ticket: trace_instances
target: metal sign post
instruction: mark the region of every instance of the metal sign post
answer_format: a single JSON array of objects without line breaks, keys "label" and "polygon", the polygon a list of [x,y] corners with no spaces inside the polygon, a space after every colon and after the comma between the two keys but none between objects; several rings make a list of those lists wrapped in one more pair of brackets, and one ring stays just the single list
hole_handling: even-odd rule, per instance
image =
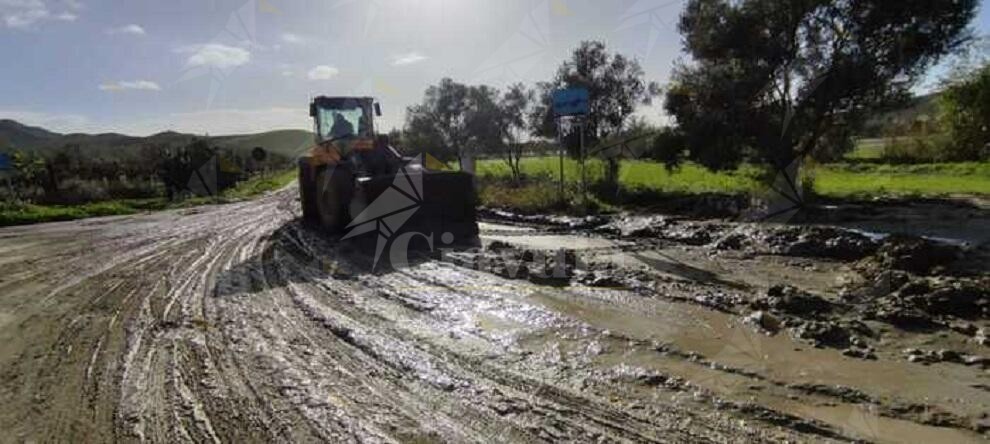
[{"label": "metal sign post", "polygon": [[557,125],[558,152],[559,156],[559,174],[558,199],[562,204],[564,201],[564,158],[565,152],[562,135],[562,130],[559,117],[556,121]]},{"label": "metal sign post", "polygon": [[579,137],[580,151],[580,155],[581,193],[581,198],[582,212],[585,212],[587,207],[586,176],[586,155],[585,144],[586,116],[580,116],[580,133]]},{"label": "metal sign post", "polygon": [[[552,93],[553,110],[556,117],[558,141],[560,148],[560,182],[559,186],[560,200],[564,202],[564,151],[561,118],[569,116],[586,116],[589,111],[589,94],[586,88],[577,87],[557,90]],[[585,123],[582,117],[580,128],[580,149],[579,160],[581,164],[582,184],[582,201],[584,197],[584,137]]]}]

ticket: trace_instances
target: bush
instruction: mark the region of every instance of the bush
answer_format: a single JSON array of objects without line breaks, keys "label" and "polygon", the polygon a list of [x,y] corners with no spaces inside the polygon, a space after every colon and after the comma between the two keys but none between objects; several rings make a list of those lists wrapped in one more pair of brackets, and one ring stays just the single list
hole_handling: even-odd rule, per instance
[{"label": "bush", "polygon": [[939,120],[952,142],[945,145],[947,160],[962,161],[987,159],[990,154],[990,63],[965,76],[960,80],[948,86],[939,98]]},{"label": "bush", "polygon": [[674,129],[669,127],[665,127],[658,132],[654,138],[650,148],[649,157],[654,160],[664,163],[669,169],[678,166],[683,158],[686,145],[685,137],[681,133]]},{"label": "bush", "polygon": [[916,135],[898,138],[891,138],[885,141],[881,152],[880,159],[888,163],[900,164],[921,163],[933,163],[948,160],[946,146],[949,145],[945,136],[925,136]]}]

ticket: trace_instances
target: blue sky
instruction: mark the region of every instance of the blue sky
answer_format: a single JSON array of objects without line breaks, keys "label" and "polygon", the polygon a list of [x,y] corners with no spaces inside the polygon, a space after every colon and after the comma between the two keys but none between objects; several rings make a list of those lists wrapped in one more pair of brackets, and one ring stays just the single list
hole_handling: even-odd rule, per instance
[{"label": "blue sky", "polygon": [[[607,1],[583,0],[176,0],[168,2],[91,0],[0,0],[0,57],[6,62],[0,74],[0,116],[64,132],[120,132],[142,136],[165,130],[217,134],[256,132],[280,128],[310,128],[306,105],[313,95],[374,95],[383,102],[384,128],[402,126],[404,108],[419,101],[425,88],[446,75],[462,82],[504,86],[517,80],[529,83],[547,79],[581,40],[603,39],[610,49],[639,58],[649,79],[664,82],[681,49],[675,25],[683,1],[655,0]],[[982,35],[990,31],[990,13],[982,8],[973,28]],[[644,115],[657,120],[658,106],[639,111]]]}]

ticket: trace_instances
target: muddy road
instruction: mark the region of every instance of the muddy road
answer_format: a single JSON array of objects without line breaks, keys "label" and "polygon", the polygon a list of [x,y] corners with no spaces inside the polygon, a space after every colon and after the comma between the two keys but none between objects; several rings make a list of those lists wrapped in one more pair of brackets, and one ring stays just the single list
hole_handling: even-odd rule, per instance
[{"label": "muddy road", "polygon": [[[482,223],[483,250],[414,257],[407,268],[369,272],[367,251],[317,235],[299,224],[293,189],[250,202],[160,213],[0,229],[0,425],[4,441],[94,441],[211,442],[306,441],[359,442],[718,441],[986,442],[990,425],[990,381],[984,244],[949,251],[939,264],[918,263],[933,247],[909,238],[893,245],[866,235],[659,218],[561,223],[505,219]],[[535,263],[565,269],[563,278],[533,269]],[[946,306],[930,302],[931,293],[947,299]]]}]

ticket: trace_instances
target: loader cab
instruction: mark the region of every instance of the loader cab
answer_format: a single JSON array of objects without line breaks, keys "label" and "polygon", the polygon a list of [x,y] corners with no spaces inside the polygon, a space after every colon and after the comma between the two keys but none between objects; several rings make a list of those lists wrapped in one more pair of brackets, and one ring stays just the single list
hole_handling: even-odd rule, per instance
[{"label": "loader cab", "polygon": [[372,97],[331,97],[321,96],[314,99],[310,106],[310,115],[314,120],[314,131],[317,143],[334,140],[365,139],[371,139],[374,135],[373,117],[380,114],[380,108]]}]

